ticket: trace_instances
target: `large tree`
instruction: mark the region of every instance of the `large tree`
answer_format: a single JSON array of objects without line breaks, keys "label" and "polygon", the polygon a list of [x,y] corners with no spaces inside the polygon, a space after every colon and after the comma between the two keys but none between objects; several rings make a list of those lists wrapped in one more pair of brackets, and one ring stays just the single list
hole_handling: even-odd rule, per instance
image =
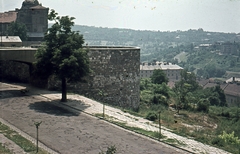
[{"label": "large tree", "polygon": [[7,31],[7,35],[12,36],[19,36],[21,39],[22,40],[24,41],[27,40],[27,28],[25,24],[17,22],[12,22],[8,27]]},{"label": "large tree", "polygon": [[84,41],[83,36],[79,34],[79,32],[72,31],[72,27],[74,26],[74,17],[64,16],[60,17],[53,9],[48,16],[48,20],[56,22],[48,30],[44,37],[45,43],[43,47],[39,48],[35,56],[37,60],[36,65],[36,73],[41,75],[42,77],[47,78],[53,74],[57,76],[62,82],[62,97],[61,101],[66,102],[67,100],[67,82],[74,82],[81,81],[82,78],[90,72],[89,64],[88,51],[82,48]]}]

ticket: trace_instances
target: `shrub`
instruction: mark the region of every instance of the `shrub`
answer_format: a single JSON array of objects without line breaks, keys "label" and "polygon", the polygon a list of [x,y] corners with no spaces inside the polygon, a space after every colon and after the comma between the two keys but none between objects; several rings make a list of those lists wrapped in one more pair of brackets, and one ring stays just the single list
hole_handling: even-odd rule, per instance
[{"label": "shrub", "polygon": [[149,121],[154,121],[158,118],[156,113],[154,112],[150,112],[146,115],[146,119],[151,120]]},{"label": "shrub", "polygon": [[216,145],[220,147],[224,147],[224,140],[218,137],[217,137],[213,138],[214,139],[210,142],[214,145]]},{"label": "shrub", "polygon": [[225,142],[231,144],[240,144],[240,140],[238,139],[239,138],[234,136],[234,130],[231,134],[230,132],[229,134],[224,131],[223,130],[223,134],[218,136],[220,137],[219,138],[223,139],[224,141]]},{"label": "shrub", "polygon": [[198,111],[202,111],[208,113],[210,104],[208,100],[202,100],[204,101],[200,101],[197,105],[197,109]]},{"label": "shrub", "polygon": [[221,115],[228,118],[230,117],[230,113],[228,112],[223,112]]}]

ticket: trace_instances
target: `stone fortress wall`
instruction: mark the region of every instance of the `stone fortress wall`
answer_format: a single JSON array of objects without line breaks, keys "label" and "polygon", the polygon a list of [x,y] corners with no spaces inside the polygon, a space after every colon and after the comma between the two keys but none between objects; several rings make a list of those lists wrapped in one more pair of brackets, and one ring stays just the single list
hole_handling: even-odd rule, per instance
[{"label": "stone fortress wall", "polygon": [[[89,76],[85,77],[86,83],[68,84],[68,90],[76,93],[81,94],[94,99],[113,105],[120,106],[126,108],[131,108],[137,110],[139,106],[140,98],[140,71],[139,67],[140,63],[140,48],[134,47],[121,47],[93,46],[89,47],[88,46],[90,62],[90,67],[92,72]],[[1,61],[1,65],[0,69],[2,78],[11,78],[18,81],[29,81],[30,77],[29,72],[29,66],[18,62],[8,61]],[[56,82],[56,79],[50,78],[48,82],[48,89],[60,90],[61,86],[61,81]],[[42,85],[43,81],[38,81],[35,77],[32,79],[32,83],[34,82]],[[99,95],[99,91],[103,92],[104,96]]]},{"label": "stone fortress wall", "polygon": [[80,87],[78,88],[80,93],[88,94],[94,98],[98,100],[102,99],[98,92],[100,89],[104,94],[105,96],[103,101],[105,102],[123,107],[130,107],[136,110],[139,106],[140,96],[140,72],[139,68],[140,62],[140,48],[132,47],[90,47],[89,55],[90,57],[90,65],[93,72],[90,77],[87,84],[83,84],[84,88]]},{"label": "stone fortress wall", "polygon": [[[92,72],[90,75],[85,78],[87,82],[86,83],[70,84],[68,90],[72,91],[103,102],[108,104],[120,106],[126,108],[131,108],[137,110],[139,106],[140,98],[140,71],[139,67],[140,63],[140,48],[134,47],[117,47],[97,46],[88,47],[89,51],[90,65]],[[49,83],[49,88],[53,88],[54,84],[53,79]],[[101,90],[104,96],[98,95]],[[57,87],[61,87],[58,83]]]}]

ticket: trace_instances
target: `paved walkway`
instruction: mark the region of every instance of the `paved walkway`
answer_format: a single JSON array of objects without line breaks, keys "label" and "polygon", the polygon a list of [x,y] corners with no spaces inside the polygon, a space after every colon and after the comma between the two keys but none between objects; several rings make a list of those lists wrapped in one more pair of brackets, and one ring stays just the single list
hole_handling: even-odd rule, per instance
[{"label": "paved walkway", "polygon": [[[43,121],[39,128],[39,138],[40,142],[59,153],[66,154],[98,154],[101,150],[106,151],[107,147],[114,145],[116,146],[118,154],[154,154],[163,153],[167,154],[172,153],[188,153],[186,152],[160,142],[126,130],[90,115],[86,114],[89,109],[96,110],[95,113],[100,113],[98,107],[102,108],[101,104],[94,104],[88,99],[83,97],[87,103],[79,101],[78,95],[68,95],[72,100],[69,105],[72,104],[71,109],[73,108],[75,102],[75,107],[79,110],[75,110],[72,112],[68,110],[69,106],[59,103],[60,94],[52,92],[37,89],[29,88],[30,91],[26,94],[22,94],[19,90],[25,88],[17,85],[0,83],[0,118],[4,119],[6,123],[9,123],[12,129],[17,130],[28,133],[24,135],[34,137],[36,136],[36,129],[33,122],[39,121]],[[109,109],[106,108],[107,113]],[[95,112],[88,112],[91,114]],[[53,100],[55,101],[48,101]]]}]

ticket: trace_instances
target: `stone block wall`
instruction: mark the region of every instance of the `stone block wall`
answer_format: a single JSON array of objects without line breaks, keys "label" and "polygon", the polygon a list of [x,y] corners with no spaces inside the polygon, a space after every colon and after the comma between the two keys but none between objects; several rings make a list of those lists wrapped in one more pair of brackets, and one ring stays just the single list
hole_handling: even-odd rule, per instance
[{"label": "stone block wall", "polygon": [[[140,48],[134,47],[106,47],[102,46],[96,47],[91,46],[93,47],[88,47],[89,53],[90,63],[90,67],[92,72],[89,76],[85,77],[86,83],[68,84],[68,91],[70,91],[81,94],[99,101],[113,105],[120,106],[126,108],[131,108],[137,110],[139,106],[140,98],[140,68],[139,70],[140,62]],[[29,82],[37,86],[45,87],[45,81],[41,81],[36,77],[30,77],[29,70],[29,65],[17,62],[5,61],[1,61],[1,65],[0,69],[2,78],[15,78],[20,81]],[[48,79],[48,89],[57,90],[61,90],[61,82],[57,80],[53,76]],[[104,96],[99,96],[99,91],[103,92]]]},{"label": "stone block wall", "polygon": [[0,63],[0,77],[1,81],[3,79],[7,81],[21,82],[25,82],[25,83],[29,82],[30,76],[29,65],[27,65],[27,64],[14,61],[9,61],[1,60]]},{"label": "stone block wall", "polygon": [[[140,98],[140,68],[139,70],[140,62],[140,48],[134,47],[99,47],[89,47],[90,67],[92,69],[92,73],[87,77],[86,76],[87,83],[80,83],[70,87],[76,92],[106,103],[123,107],[127,108],[131,108],[137,110],[139,106]],[[104,96],[99,95],[99,91],[103,92]]]}]

